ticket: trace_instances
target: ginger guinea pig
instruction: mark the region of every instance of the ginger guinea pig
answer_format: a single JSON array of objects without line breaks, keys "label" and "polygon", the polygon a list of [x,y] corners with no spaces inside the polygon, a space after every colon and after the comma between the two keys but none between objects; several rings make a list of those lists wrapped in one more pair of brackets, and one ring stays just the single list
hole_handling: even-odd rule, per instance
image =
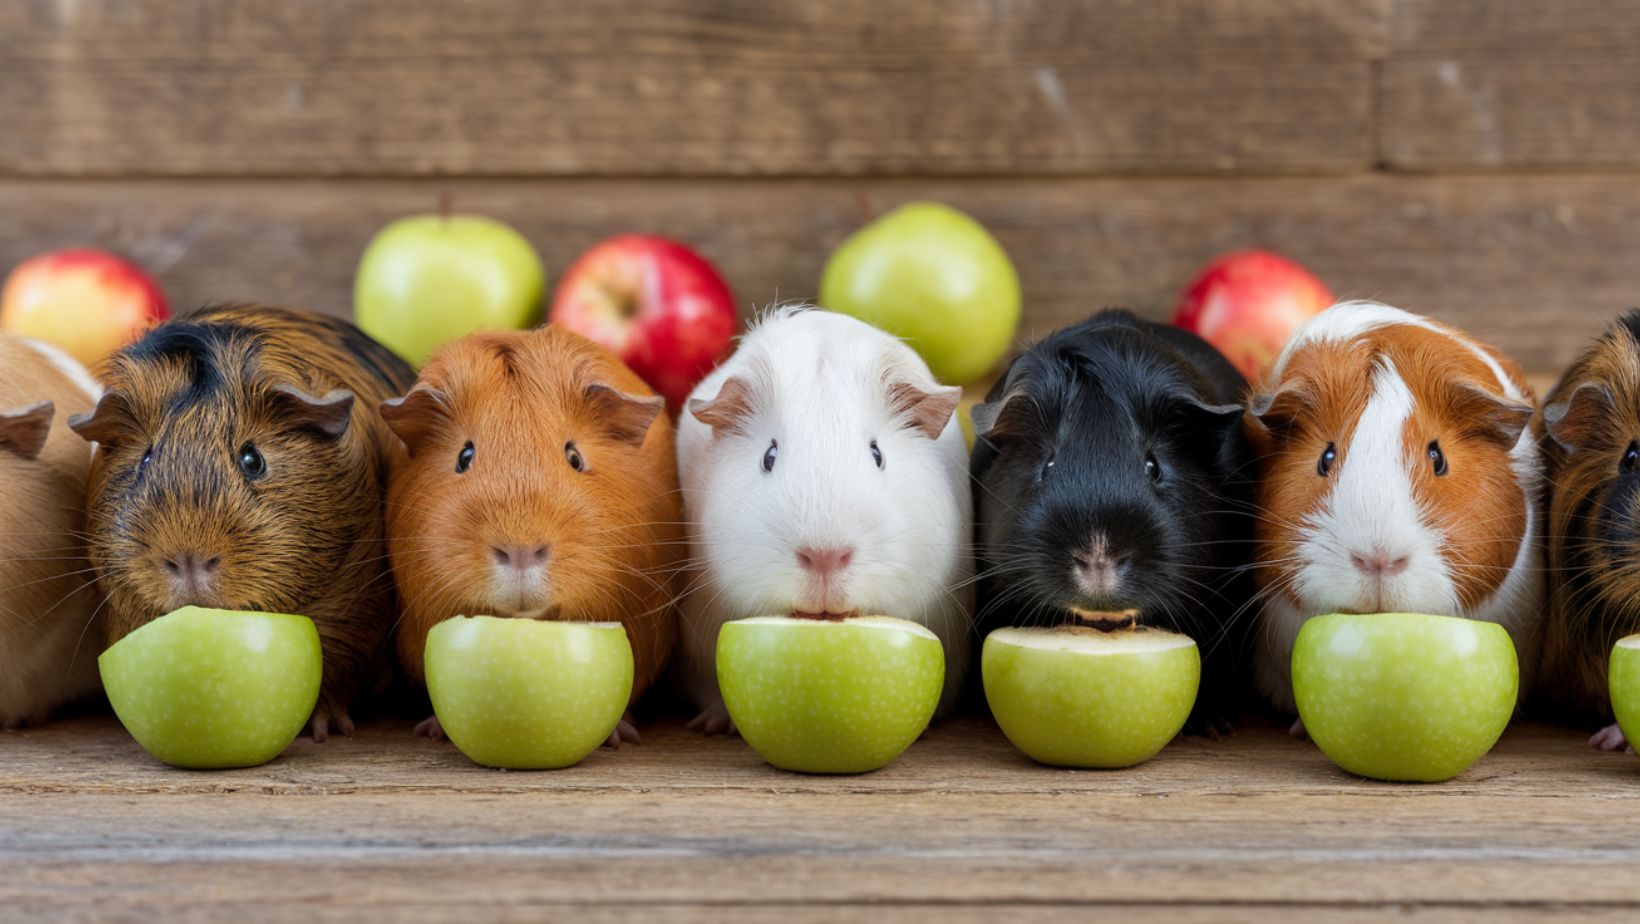
[{"label": "ginger guinea pig", "polygon": [[105,368],[106,391],[93,412],[71,420],[75,432],[98,444],[89,489],[90,558],[107,599],[108,642],[182,605],[294,613],[313,618],[323,646],[323,686],[311,723],[314,739],[325,740],[331,727],[351,735],[350,702],[375,668],[393,616],[392,585],[386,574],[383,502],[387,457],[397,443],[376,412],[378,403],[410,387],[414,374],[394,355],[345,321],[296,310],[240,305],[212,307],[160,326],[110,358]]},{"label": "ginger guinea pig", "polygon": [[101,389],[80,364],[52,346],[0,333],[0,506],[9,525],[0,534],[0,728],[44,721],[54,708],[93,693],[100,687],[97,663],[103,632],[97,612],[98,598],[84,554],[84,502],[90,459],[88,448],[62,421],[92,408]]},{"label": "ginger guinea pig", "polygon": [[834,617],[855,613],[889,615],[925,624],[942,639],[947,660],[942,712],[953,703],[968,662],[972,628],[971,504],[965,442],[954,414],[962,390],[938,385],[925,364],[906,344],[856,319],[822,310],[786,308],[773,312],[750,331],[730,359],[695,388],[678,428],[679,467],[692,556],[679,655],[681,682],[701,712],[691,726],[713,733],[731,728],[716,681],[715,654],[719,626],[734,619],[771,613]]},{"label": "ginger guinea pig", "polygon": [[973,415],[977,437],[972,459],[977,530],[981,630],[1007,625],[1056,625],[1073,619],[1135,621],[1184,633],[1198,640],[1207,666],[1194,727],[1210,733],[1237,711],[1235,676],[1245,673],[1244,631],[1235,622],[1250,596],[1247,565],[1251,552],[1253,455],[1241,429],[1245,379],[1211,346],[1190,332],[1141,320],[1124,311],[1107,311],[1053,334],[1018,356]]},{"label": "ginger guinea pig", "polygon": [[1248,432],[1261,458],[1256,566],[1262,609],[1255,642],[1256,683],[1275,705],[1290,713],[1295,709],[1290,679],[1290,654],[1300,626],[1312,616],[1334,612],[1416,611],[1499,622],[1513,637],[1523,670],[1523,690],[1538,649],[1543,588],[1539,535],[1542,465],[1536,441],[1527,426],[1534,412],[1533,395],[1520,370],[1490,347],[1446,325],[1381,304],[1354,301],[1333,306],[1299,329],[1248,401]]},{"label": "ginger guinea pig", "polygon": [[[1615,323],[1578,358],[1546,400],[1542,416],[1544,433],[1541,440],[1549,484],[1547,570],[1550,592],[1538,694],[1563,718],[1586,726],[1612,722],[1607,673],[1609,657],[1616,640],[1640,630],[1640,312],[1632,312]],[[1591,739],[1592,746],[1619,750],[1628,743],[1616,724],[1609,724]]]},{"label": "ginger guinea pig", "polygon": [[[395,466],[388,499],[389,543],[403,614],[394,635],[401,664],[410,677],[422,682],[426,634],[440,621],[458,615],[621,622],[627,630],[635,661],[633,701],[651,685],[666,664],[676,636],[675,574],[684,554],[673,433],[661,399],[615,356],[580,335],[548,325],[529,332],[480,333],[448,345],[432,357],[408,395],[382,404],[382,415],[410,452],[408,460]],[[611,745],[637,738],[628,718],[612,736]],[[434,717],[417,729],[438,738],[441,732]]]}]

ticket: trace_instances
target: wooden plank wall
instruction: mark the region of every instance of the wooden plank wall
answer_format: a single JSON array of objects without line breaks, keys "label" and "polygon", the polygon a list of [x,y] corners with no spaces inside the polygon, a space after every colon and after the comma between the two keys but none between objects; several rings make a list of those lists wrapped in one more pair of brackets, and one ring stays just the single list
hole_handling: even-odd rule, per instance
[{"label": "wooden plank wall", "polygon": [[1342,295],[1381,298],[1474,328],[1541,375],[1553,375],[1607,319],[1640,300],[1640,2],[1493,0],[655,0],[461,0],[416,5],[395,0],[23,0],[0,5],[0,270],[41,249],[86,241],[123,250],[154,268],[180,307],[229,297],[291,302],[347,313],[353,264],[372,231],[398,214],[427,210],[448,190],[459,207],[512,221],[536,244],[553,276],[584,246],[615,230],[645,229],[690,239],[723,267],[743,306],[813,296],[826,252],[863,219],[914,197],[946,199],[991,225],[1021,268],[1029,334],[1117,303],[1163,318],[1195,266],[1219,250],[1271,246],[1308,263]]}]

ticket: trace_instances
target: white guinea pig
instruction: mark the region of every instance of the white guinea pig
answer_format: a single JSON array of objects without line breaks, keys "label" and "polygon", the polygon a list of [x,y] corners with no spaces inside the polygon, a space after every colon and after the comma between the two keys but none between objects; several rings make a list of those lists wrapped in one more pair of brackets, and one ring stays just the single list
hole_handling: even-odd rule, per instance
[{"label": "white guinea pig", "polygon": [[98,603],[84,549],[86,492],[91,455],[85,443],[66,426],[67,417],[92,410],[102,390],[77,362],[52,346],[0,334],[0,503],[9,524],[0,536],[0,728],[45,720],[53,708],[88,695],[100,688],[96,660],[104,641],[101,625],[92,625]]},{"label": "white guinea pig", "polygon": [[716,680],[715,652],[719,627],[728,620],[766,614],[814,615],[885,614],[925,624],[944,644],[947,666],[941,712],[954,703],[970,655],[972,598],[971,503],[965,442],[955,413],[962,389],[938,385],[922,360],[905,344],[857,319],[821,310],[788,307],[775,310],[749,331],[734,355],[695,388],[678,428],[679,467],[693,568],[684,598],[678,670],[685,691],[702,711],[691,726],[714,733],[730,729]]},{"label": "white guinea pig", "polygon": [[1294,711],[1289,669],[1296,634],[1308,617],[1333,612],[1427,612],[1497,622],[1510,632],[1520,657],[1523,689],[1536,656],[1544,602],[1538,520],[1543,477],[1538,445],[1527,425],[1535,410],[1532,392],[1520,370],[1490,347],[1451,327],[1385,305],[1358,301],[1332,307],[1299,329],[1248,401],[1248,431],[1261,459],[1256,570],[1263,602],[1255,652],[1256,681],[1277,707]]}]

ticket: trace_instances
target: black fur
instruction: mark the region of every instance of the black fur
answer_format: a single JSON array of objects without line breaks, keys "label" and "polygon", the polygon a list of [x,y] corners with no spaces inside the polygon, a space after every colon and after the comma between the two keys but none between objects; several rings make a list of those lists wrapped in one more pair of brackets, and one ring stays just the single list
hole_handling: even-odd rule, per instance
[{"label": "black fur", "polygon": [[[980,431],[973,454],[981,629],[1009,625],[1049,625],[1069,621],[1069,607],[1108,611],[1138,609],[1141,623],[1180,631],[1196,639],[1205,657],[1205,675],[1197,719],[1211,721],[1231,716],[1240,667],[1245,664],[1245,613],[1229,621],[1249,600],[1252,521],[1252,451],[1243,434],[1240,409],[1247,383],[1215,349],[1191,333],[1112,310],[1045,338],[1015,360],[975,414]],[[1127,562],[1112,592],[1089,593],[1077,579],[1073,554],[1086,550],[1097,533],[1113,557]],[[1158,481],[1147,473],[1148,457],[1161,466]]]}]

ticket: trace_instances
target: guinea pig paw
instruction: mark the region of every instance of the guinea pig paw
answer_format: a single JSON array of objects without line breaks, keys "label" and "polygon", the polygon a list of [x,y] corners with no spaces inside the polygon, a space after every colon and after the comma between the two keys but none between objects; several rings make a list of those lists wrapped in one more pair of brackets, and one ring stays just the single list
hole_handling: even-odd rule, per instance
[{"label": "guinea pig paw", "polygon": [[440,741],[445,738],[445,734],[437,716],[433,715],[423,720],[414,727],[413,734],[417,736],[425,736],[434,741]]},{"label": "guinea pig paw", "polygon": [[1290,737],[1300,740],[1308,740],[1309,736],[1304,724],[1302,717],[1294,720],[1288,731]]},{"label": "guinea pig paw", "polygon": [[1605,751],[1622,751],[1628,748],[1629,744],[1622,730],[1617,724],[1613,723],[1595,733],[1589,740],[1589,746],[1594,749]]},{"label": "guinea pig paw", "polygon": [[310,725],[313,740],[317,743],[322,743],[328,740],[332,729],[344,737],[353,738],[355,731],[355,726],[346,710],[323,699],[311,718]]},{"label": "guinea pig paw", "polygon": [[1187,736],[1207,738],[1212,741],[1217,741],[1235,735],[1235,726],[1231,719],[1225,716],[1211,715],[1198,715],[1191,718],[1184,727],[1183,734]]},{"label": "guinea pig paw", "polygon": [[622,717],[603,746],[612,749],[618,749],[624,743],[637,744],[641,743],[641,738],[629,712]]},{"label": "guinea pig paw", "polygon": [[728,714],[726,707],[720,702],[705,709],[688,723],[688,728],[693,731],[697,731],[707,735],[716,735],[720,734],[731,735],[736,734],[736,730]]}]

